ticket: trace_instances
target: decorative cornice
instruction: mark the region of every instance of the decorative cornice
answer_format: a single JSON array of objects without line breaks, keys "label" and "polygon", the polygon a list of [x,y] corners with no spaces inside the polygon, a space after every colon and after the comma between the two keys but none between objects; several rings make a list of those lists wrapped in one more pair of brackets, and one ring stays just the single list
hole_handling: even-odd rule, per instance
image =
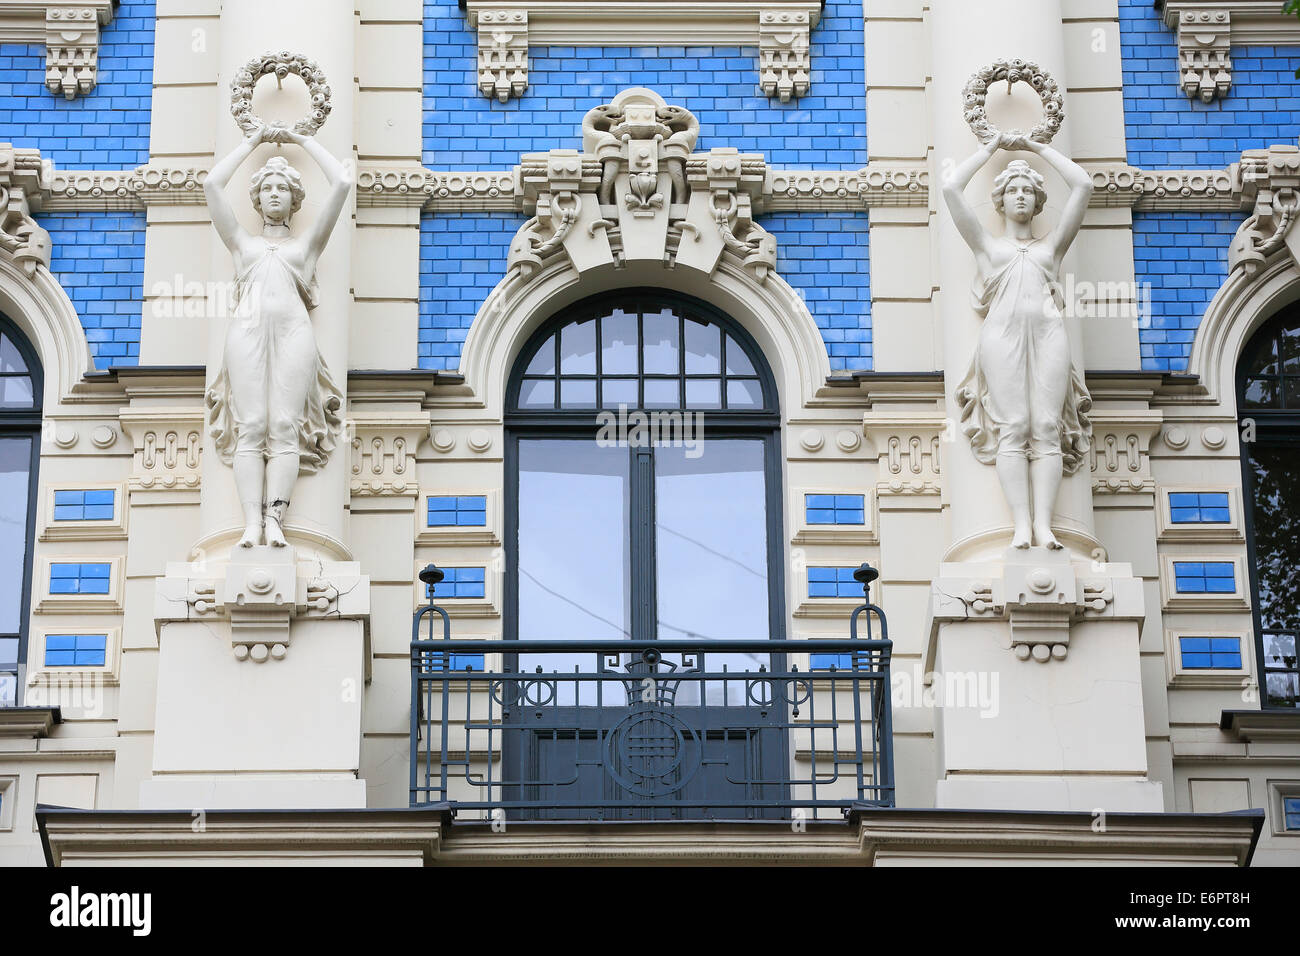
[{"label": "decorative cornice", "polygon": [[121,428],[133,439],[133,469],[128,484],[133,493],[179,491],[198,492],[201,480],[200,464],[203,442],[203,410],[199,408],[142,408],[124,408],[120,413]]},{"label": "decorative cornice", "polygon": [[[513,169],[496,171],[439,171],[420,167],[362,166],[357,175],[357,202],[359,207],[414,206],[429,212],[481,211],[526,212],[529,200],[528,183],[545,179],[546,154],[528,154]],[[757,213],[796,211],[859,211],[874,207],[901,206],[927,207],[929,175],[925,166],[900,164],[873,164],[854,170],[789,170],[769,168],[760,156],[749,154],[747,174],[764,176],[762,188],[753,197]],[[593,156],[582,155],[582,179],[599,182],[601,162]],[[685,164],[688,171],[704,169],[705,153],[691,155]]]},{"label": "decorative cornice", "polygon": [[809,0],[693,0],[688,4],[673,4],[670,10],[654,0],[610,0],[601,4],[575,0],[463,0],[469,25],[478,32],[477,87],[482,94],[504,101],[522,94],[528,84],[528,46],[591,47],[641,45],[759,47],[760,64],[755,86],[784,103],[808,92],[812,68],[809,52],[809,31],[819,23],[822,3]]},{"label": "decorative cornice", "polygon": [[202,186],[209,170],[200,168],[176,168],[147,165],[124,171],[75,170],[53,172],[48,196],[42,204],[43,211],[141,210],[154,205],[201,205],[205,203]]},{"label": "decorative cornice", "polygon": [[1220,729],[1245,742],[1258,741],[1271,741],[1292,743],[1300,742],[1300,710],[1225,710],[1221,712]]},{"label": "decorative cornice", "polygon": [[30,707],[10,707],[0,708],[0,738],[6,737],[35,738],[48,736],[54,724],[61,723],[60,707]]},{"label": "decorative cornice", "polygon": [[1165,25],[1177,32],[1179,55],[1179,86],[1190,97],[1197,97],[1208,103],[1227,94],[1232,84],[1231,47],[1257,44],[1280,46],[1300,44],[1300,21],[1295,16],[1282,14],[1282,5],[1271,0],[1165,0],[1163,17]]},{"label": "decorative cornice", "polygon": [[69,100],[93,90],[97,81],[97,58],[101,28],[111,22],[118,0],[9,0],[0,7],[0,43],[44,44],[46,49],[45,85],[53,95],[61,95]]}]

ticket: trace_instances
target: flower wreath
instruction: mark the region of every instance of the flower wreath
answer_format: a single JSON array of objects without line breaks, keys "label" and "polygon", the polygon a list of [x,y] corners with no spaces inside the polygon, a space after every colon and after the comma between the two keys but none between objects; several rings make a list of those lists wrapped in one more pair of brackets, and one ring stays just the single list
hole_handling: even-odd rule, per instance
[{"label": "flower wreath", "polygon": [[308,59],[299,54],[284,51],[277,53],[265,53],[250,60],[236,75],[232,83],[232,95],[231,112],[240,128],[247,134],[266,124],[252,109],[253,92],[257,82],[263,75],[274,74],[278,82],[291,73],[299,76],[307,86],[311,104],[308,115],[294,124],[293,131],[303,135],[313,136],[324,123],[331,110],[331,93],[324,74],[314,60]]},{"label": "flower wreath", "polygon": [[1020,81],[1028,82],[1038,94],[1043,105],[1044,117],[1028,134],[1028,139],[1045,144],[1050,142],[1060,128],[1064,117],[1063,98],[1057,81],[1034,62],[1020,59],[999,59],[989,66],[972,74],[963,90],[965,119],[979,140],[984,144],[1001,136],[1001,132],[990,123],[984,110],[989,88],[997,82],[1006,81],[1009,93],[1011,84]]}]

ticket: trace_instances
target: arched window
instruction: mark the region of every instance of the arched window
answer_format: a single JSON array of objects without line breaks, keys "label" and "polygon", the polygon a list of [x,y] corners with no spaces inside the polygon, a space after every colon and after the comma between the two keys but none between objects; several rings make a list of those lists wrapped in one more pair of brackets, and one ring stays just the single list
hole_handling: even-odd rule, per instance
[{"label": "arched window", "polygon": [[1267,323],[1248,344],[1238,368],[1238,393],[1247,533],[1250,555],[1257,658],[1260,662],[1263,707],[1294,708],[1300,705],[1300,668],[1297,664],[1297,645],[1300,641],[1300,307],[1293,306]]},{"label": "arched window", "polygon": [[0,567],[5,570],[0,576],[0,707],[18,704],[21,673],[25,664],[27,624],[31,581],[31,560],[41,417],[42,377],[39,363],[28,343],[8,320],[0,316]]},{"label": "arched window", "polygon": [[[784,612],[778,406],[773,378],[754,343],[737,323],[701,302],[662,290],[621,291],[583,301],[546,323],[528,342],[517,361],[507,389],[505,638],[515,640],[691,640],[703,645],[714,639],[765,640],[783,635]],[[594,654],[519,655],[515,664],[525,670],[591,670]],[[725,709],[744,705],[736,688],[688,686],[676,701]],[[773,666],[772,654],[711,654],[711,667],[747,672]],[[598,727],[617,707],[589,700],[570,684],[571,703]],[[784,744],[779,732],[763,738],[774,767]],[[550,739],[523,746],[543,762]],[[534,779],[534,769],[520,766],[518,779]]]}]

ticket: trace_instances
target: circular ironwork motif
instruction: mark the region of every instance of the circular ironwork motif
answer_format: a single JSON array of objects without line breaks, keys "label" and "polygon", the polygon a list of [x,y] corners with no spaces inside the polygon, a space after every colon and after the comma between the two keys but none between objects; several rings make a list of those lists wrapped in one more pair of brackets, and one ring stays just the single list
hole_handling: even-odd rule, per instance
[{"label": "circular ironwork motif", "polygon": [[1064,115],[1063,97],[1056,79],[1032,61],[1017,59],[1001,59],[971,75],[963,91],[965,120],[982,144],[998,138],[1003,134],[987,119],[985,108],[988,91],[994,83],[1002,82],[1010,84],[1020,81],[1027,82],[1037,92],[1043,105],[1044,119],[1027,134],[1030,140],[1046,144],[1050,142],[1060,128]]},{"label": "circular ironwork motif", "polygon": [[670,713],[660,710],[631,714],[618,723],[609,733],[605,742],[605,770],[623,788],[636,795],[650,797],[676,792],[686,785],[694,775],[700,764],[700,740],[695,730]]},{"label": "circular ironwork motif", "polygon": [[231,112],[239,126],[246,134],[267,125],[253,110],[252,102],[255,85],[262,76],[270,74],[282,80],[289,74],[298,75],[307,86],[311,103],[308,115],[294,124],[293,131],[303,135],[313,136],[323,125],[331,110],[331,92],[324,74],[314,60],[286,51],[276,53],[268,52],[249,60],[232,81],[232,95]]}]

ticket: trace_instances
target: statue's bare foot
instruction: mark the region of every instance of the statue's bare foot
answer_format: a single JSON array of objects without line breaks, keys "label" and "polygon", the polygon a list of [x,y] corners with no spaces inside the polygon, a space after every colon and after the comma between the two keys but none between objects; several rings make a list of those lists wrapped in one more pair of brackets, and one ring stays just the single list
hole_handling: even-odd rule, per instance
[{"label": "statue's bare foot", "polygon": [[1035,528],[1034,536],[1040,545],[1051,550],[1062,550],[1063,547],[1056,538],[1049,527],[1040,526]]},{"label": "statue's bare foot", "polygon": [[1030,547],[1031,543],[1031,537],[1028,528],[1018,528],[1015,531],[1012,542],[1012,547],[1018,549],[1026,549]]},{"label": "statue's bare foot", "polygon": [[246,526],[243,534],[237,545],[242,548],[250,548],[261,544],[263,529],[262,524],[250,524]]},{"label": "statue's bare foot", "polygon": [[265,525],[266,539],[267,544],[276,547],[287,547],[287,542],[283,534],[281,526],[278,520],[273,517],[268,517]]}]

